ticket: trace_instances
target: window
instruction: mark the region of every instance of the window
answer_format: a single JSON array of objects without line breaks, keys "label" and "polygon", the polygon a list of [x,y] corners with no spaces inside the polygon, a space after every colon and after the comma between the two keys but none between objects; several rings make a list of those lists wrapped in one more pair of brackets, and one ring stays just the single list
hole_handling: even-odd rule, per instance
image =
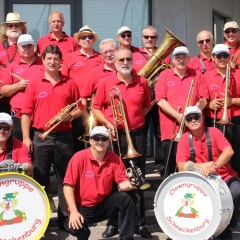
[{"label": "window", "polygon": [[227,18],[220,15],[220,14],[213,12],[213,33],[215,40],[215,44],[220,44],[224,42],[223,29],[224,25],[227,21]]}]

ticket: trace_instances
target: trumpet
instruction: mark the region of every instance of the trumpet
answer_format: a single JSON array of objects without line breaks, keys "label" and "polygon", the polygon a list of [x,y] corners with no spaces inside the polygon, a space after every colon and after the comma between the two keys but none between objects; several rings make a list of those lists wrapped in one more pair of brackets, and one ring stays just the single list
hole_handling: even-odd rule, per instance
[{"label": "trumpet", "polygon": [[61,109],[59,113],[47,123],[46,122],[45,127],[48,127],[53,126],[50,129],[43,133],[39,134],[39,137],[43,140],[45,140],[48,135],[60,124],[61,124],[68,115],[78,109],[78,104],[81,100],[81,98],[75,102],[66,106],[65,108]]}]

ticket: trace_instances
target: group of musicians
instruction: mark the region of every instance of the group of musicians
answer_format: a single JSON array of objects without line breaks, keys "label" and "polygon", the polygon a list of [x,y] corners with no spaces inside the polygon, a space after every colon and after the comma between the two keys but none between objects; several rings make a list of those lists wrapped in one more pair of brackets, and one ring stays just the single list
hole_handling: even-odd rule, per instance
[{"label": "group of musicians", "polygon": [[[233,196],[235,209],[231,223],[221,235],[222,239],[232,239],[231,227],[235,227],[237,223],[237,212],[240,200],[240,164],[237,158],[240,144],[240,84],[238,79],[240,75],[240,56],[239,27],[236,22],[229,22],[224,25],[223,33],[226,41],[213,47],[214,41],[211,32],[204,30],[197,35],[197,41],[200,51],[198,56],[191,58],[187,47],[180,42],[172,53],[172,59],[168,56],[155,56],[158,35],[156,27],[148,26],[143,29],[142,38],[144,46],[140,49],[132,45],[132,30],[124,26],[117,31],[118,47],[113,39],[104,39],[100,44],[100,54],[93,49],[94,44],[98,39],[98,34],[86,25],[71,37],[63,31],[64,15],[55,9],[49,16],[50,33],[38,40],[37,49],[31,35],[26,34],[26,22],[22,21],[18,13],[9,13],[1,25],[0,36],[0,65],[1,88],[0,111],[12,115],[0,116],[0,159],[9,158],[7,152],[16,151],[8,143],[9,139],[22,141],[32,158],[33,170],[32,177],[44,187],[49,195],[51,164],[55,165],[58,184],[58,195],[59,199],[58,214],[59,228],[68,231],[79,239],[84,240],[90,236],[88,224],[109,218],[106,230],[102,234],[102,238],[109,238],[120,232],[119,239],[132,239],[135,233],[146,239],[152,237],[145,225],[145,208],[143,191],[139,189],[139,179],[126,178],[125,167],[130,167],[129,158],[134,164],[136,173],[145,178],[146,156],[146,139],[151,118],[153,123],[156,146],[155,162],[159,174],[165,177],[176,171],[176,159],[179,171],[183,171],[185,162],[191,160],[201,169],[201,173],[206,176],[216,172],[221,175],[228,185]],[[153,82],[155,89],[150,86],[153,81],[138,74],[152,58],[158,58],[159,65],[164,64],[169,69],[160,71],[157,80]],[[196,157],[192,158],[186,133],[181,137],[185,130],[185,125],[191,131]],[[84,150],[86,144],[78,140],[80,136],[88,137],[90,147]],[[209,129],[212,146],[207,145],[208,133],[204,131],[204,126]],[[131,145],[138,155],[132,156],[127,153]],[[97,126],[93,128],[88,126],[94,119],[98,120]],[[23,163],[13,154],[12,159],[17,163]]]}]

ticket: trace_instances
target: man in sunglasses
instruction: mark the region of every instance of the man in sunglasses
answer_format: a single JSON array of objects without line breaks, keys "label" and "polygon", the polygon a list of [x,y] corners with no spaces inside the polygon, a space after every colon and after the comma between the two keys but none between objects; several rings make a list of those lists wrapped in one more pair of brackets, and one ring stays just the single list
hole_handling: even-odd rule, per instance
[{"label": "man in sunglasses", "polygon": [[224,44],[227,46],[230,52],[230,58],[231,68],[240,68],[240,43],[239,39],[240,33],[238,24],[234,21],[230,22],[228,22],[224,25],[223,32],[225,40]]},{"label": "man in sunglasses", "polygon": [[[174,172],[175,172],[176,163],[175,159],[177,140],[174,140],[177,134],[181,134],[184,129],[179,129],[183,120],[183,113],[187,104],[196,105],[200,107],[203,111],[207,103],[208,93],[206,85],[202,80],[202,74],[197,70],[188,68],[189,59],[190,59],[187,47],[181,46],[175,48],[173,52],[172,61],[174,64],[174,68],[163,71],[160,74],[155,89],[156,101],[159,108],[161,136],[162,145],[164,149],[164,156],[165,164],[168,165],[165,170],[165,177]],[[194,86],[190,90],[193,78],[195,81]],[[187,103],[187,99],[191,99],[189,103]]]},{"label": "man in sunglasses", "polygon": [[[87,25],[83,27],[78,32],[74,34],[74,39],[78,42],[80,46],[80,50],[75,51],[69,54],[66,58],[63,64],[61,71],[63,75],[68,76],[73,79],[74,79],[78,86],[79,92],[81,92],[85,84],[89,74],[92,70],[99,66],[103,64],[104,62],[101,55],[93,49],[94,44],[98,39],[97,33],[90,28]],[[85,144],[77,139],[85,133],[85,129],[82,117],[73,121],[73,131],[74,151],[76,152],[80,150],[84,149]]]},{"label": "man in sunglasses", "polygon": [[184,118],[186,127],[189,129],[189,132],[183,134],[178,144],[176,160],[179,171],[183,171],[188,170],[186,162],[190,161],[194,162],[194,167],[197,167],[202,175],[207,176],[213,173],[219,174],[228,186],[232,195],[234,206],[234,211],[230,223],[224,231],[220,234],[220,239],[228,240],[232,239],[232,233],[231,228],[235,228],[238,223],[237,213],[240,205],[240,182],[238,178],[238,174],[232,169],[229,163],[230,159],[234,152],[230,144],[220,131],[216,128],[210,127],[204,129],[204,122],[201,110],[196,106],[188,106],[184,112]]},{"label": "man in sunglasses", "polygon": [[29,152],[25,144],[15,138],[11,136],[11,134],[13,127],[13,122],[11,117],[9,114],[1,112],[0,115],[0,172],[9,171],[21,171],[21,165],[25,164],[27,169],[26,170],[28,175],[32,175],[32,164]]},{"label": "man in sunglasses", "polygon": [[192,58],[190,60],[188,64],[188,67],[191,68],[198,70],[203,74],[207,71],[214,69],[214,62],[212,59],[212,52],[214,41],[214,39],[212,33],[209,31],[204,30],[199,33],[198,32],[197,39],[198,45],[200,49],[200,51],[199,55]]},{"label": "man in sunglasses", "polygon": [[124,47],[124,48],[128,48],[133,52],[131,53],[138,52],[139,52],[139,48],[137,47],[135,47],[131,45],[132,41],[132,31],[130,30],[131,29],[125,26],[122,26],[117,32],[117,38],[119,42],[120,43],[119,48]]},{"label": "man in sunglasses", "polygon": [[[90,231],[88,225],[93,223],[102,221],[118,213],[120,213],[119,227],[120,231],[118,239],[122,240],[126,239],[133,240],[135,225],[135,217],[137,198],[132,189],[136,189],[136,187],[132,186],[126,175],[126,170],[122,161],[116,154],[106,149],[109,147],[109,131],[106,127],[100,126],[96,126],[92,131],[90,135],[90,148],[77,152],[72,158],[69,163],[64,182],[64,193],[69,209],[69,217],[65,223],[65,227],[69,232],[80,240],[87,240],[90,235]],[[111,193],[114,181],[118,184],[120,191]]]},{"label": "man in sunglasses", "polygon": [[240,164],[239,160],[240,150],[240,134],[238,130],[240,126],[240,83],[239,81],[240,77],[240,73],[238,69],[230,69],[229,76],[226,76],[227,72],[227,66],[229,62],[230,58],[230,52],[228,48],[225,44],[217,44],[214,48],[212,57],[216,65],[216,69],[210,71],[203,75],[203,79],[207,86],[209,93],[209,99],[207,107],[205,110],[205,120],[206,126],[214,126],[214,125],[222,131],[223,131],[223,125],[218,122],[222,119],[224,113],[223,109],[224,105],[224,100],[226,92],[225,90],[226,86],[226,79],[229,78],[228,88],[227,95],[228,102],[227,103],[227,116],[230,120],[231,124],[226,123],[225,130],[225,135],[228,140],[231,144],[234,150],[234,154],[231,158],[231,165],[234,170],[240,175]]},{"label": "man in sunglasses", "polygon": [[42,37],[38,39],[37,48],[37,53],[42,54],[46,47],[51,44],[54,44],[58,46],[62,52],[63,55],[62,60],[63,63],[66,56],[66,55],[70,53],[79,49],[78,43],[75,41],[73,37],[67,35],[63,30],[64,25],[65,23],[64,19],[64,15],[59,11],[55,10],[50,13],[49,18],[49,23],[48,23],[51,30],[47,35]]},{"label": "man in sunglasses", "polygon": [[[8,13],[6,17],[6,22],[1,23],[0,36],[0,42],[1,40],[0,47],[0,80],[2,80],[3,75],[7,66],[16,60],[19,60],[19,55],[17,49],[17,43],[18,39],[21,34],[25,34],[27,33],[26,22],[22,21],[19,14],[16,12],[12,13]],[[10,113],[10,97],[2,97],[0,100],[0,111]]]}]

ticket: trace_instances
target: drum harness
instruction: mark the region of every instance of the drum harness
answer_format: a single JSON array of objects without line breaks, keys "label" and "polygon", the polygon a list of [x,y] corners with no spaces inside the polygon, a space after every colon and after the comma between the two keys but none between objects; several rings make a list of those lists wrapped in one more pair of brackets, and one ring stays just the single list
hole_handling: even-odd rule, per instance
[{"label": "drum harness", "polygon": [[13,137],[11,136],[8,138],[7,151],[6,159],[12,159],[12,155],[13,143]]}]

